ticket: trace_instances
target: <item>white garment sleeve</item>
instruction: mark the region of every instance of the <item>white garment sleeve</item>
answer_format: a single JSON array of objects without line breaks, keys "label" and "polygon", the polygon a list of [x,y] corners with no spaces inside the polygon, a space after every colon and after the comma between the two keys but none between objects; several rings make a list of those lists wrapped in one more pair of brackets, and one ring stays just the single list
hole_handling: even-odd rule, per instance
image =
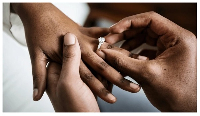
[{"label": "white garment sleeve", "polygon": [[18,42],[22,45],[26,46],[26,42],[24,28],[21,20],[17,14],[13,13],[11,13],[10,8],[10,3],[3,3],[3,28],[4,32],[5,32]]},{"label": "white garment sleeve", "polygon": [[10,19],[10,3],[3,3],[3,25],[5,28],[9,30],[11,28]]}]

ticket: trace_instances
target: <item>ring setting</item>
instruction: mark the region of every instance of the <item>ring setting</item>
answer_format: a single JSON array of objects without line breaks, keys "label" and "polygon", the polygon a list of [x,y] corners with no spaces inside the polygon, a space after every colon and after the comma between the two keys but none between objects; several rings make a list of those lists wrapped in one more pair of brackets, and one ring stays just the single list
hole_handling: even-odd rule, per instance
[{"label": "ring setting", "polygon": [[97,50],[98,49],[99,49],[104,42],[105,42],[105,38],[103,37],[99,37],[98,40],[99,42]]}]

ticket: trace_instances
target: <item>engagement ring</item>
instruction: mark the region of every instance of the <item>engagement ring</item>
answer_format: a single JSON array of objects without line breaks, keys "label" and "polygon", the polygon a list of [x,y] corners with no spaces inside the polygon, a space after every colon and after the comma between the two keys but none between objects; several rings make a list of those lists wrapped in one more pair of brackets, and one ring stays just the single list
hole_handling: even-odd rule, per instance
[{"label": "engagement ring", "polygon": [[97,49],[99,49],[103,43],[104,43],[105,39],[104,37],[99,37],[98,40],[99,40],[99,44]]}]

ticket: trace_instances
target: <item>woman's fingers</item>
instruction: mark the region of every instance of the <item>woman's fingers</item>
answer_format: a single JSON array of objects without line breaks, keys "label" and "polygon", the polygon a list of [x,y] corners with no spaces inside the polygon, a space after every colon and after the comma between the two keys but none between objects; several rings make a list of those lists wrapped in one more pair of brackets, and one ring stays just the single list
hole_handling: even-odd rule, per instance
[{"label": "woman's fingers", "polygon": [[140,90],[138,85],[133,83],[128,80],[127,80],[117,71],[108,64],[101,58],[95,53],[91,52],[92,53],[86,56],[82,56],[87,58],[85,58],[85,62],[87,62],[89,66],[95,70],[98,74],[105,78],[112,83],[127,91],[131,92],[135,92],[134,93],[139,91]]},{"label": "woman's fingers", "polygon": [[91,72],[85,65],[81,60],[80,68],[80,72],[81,78],[87,85],[95,95],[99,96],[100,98],[109,103],[113,103],[116,102],[116,99],[106,88]]},{"label": "woman's fingers", "polygon": [[35,53],[34,57],[32,53],[31,56],[32,69],[33,79],[33,84],[34,88],[33,93],[33,100],[36,101],[40,100],[45,90],[46,86],[46,68],[47,60],[45,55],[39,51],[36,53]]}]

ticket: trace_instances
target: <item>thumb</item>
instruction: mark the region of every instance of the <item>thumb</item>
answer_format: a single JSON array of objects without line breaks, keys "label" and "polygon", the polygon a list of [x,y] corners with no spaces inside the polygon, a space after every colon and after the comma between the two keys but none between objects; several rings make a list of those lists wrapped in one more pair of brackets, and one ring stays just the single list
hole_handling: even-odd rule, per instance
[{"label": "thumb", "polygon": [[115,50],[109,49],[102,49],[101,52],[102,52],[100,57],[101,57],[113,67],[123,74],[127,75],[131,77],[137,81],[140,81],[143,77],[144,79],[143,75],[147,66],[147,65],[149,61],[150,60],[147,60],[135,59],[123,54],[124,53],[121,53]]},{"label": "thumb", "polygon": [[63,61],[61,73],[60,78],[65,80],[68,79],[75,79],[80,78],[79,71],[80,62],[81,56],[80,47],[77,39],[76,36],[71,33],[67,33],[64,37],[63,50]]}]

